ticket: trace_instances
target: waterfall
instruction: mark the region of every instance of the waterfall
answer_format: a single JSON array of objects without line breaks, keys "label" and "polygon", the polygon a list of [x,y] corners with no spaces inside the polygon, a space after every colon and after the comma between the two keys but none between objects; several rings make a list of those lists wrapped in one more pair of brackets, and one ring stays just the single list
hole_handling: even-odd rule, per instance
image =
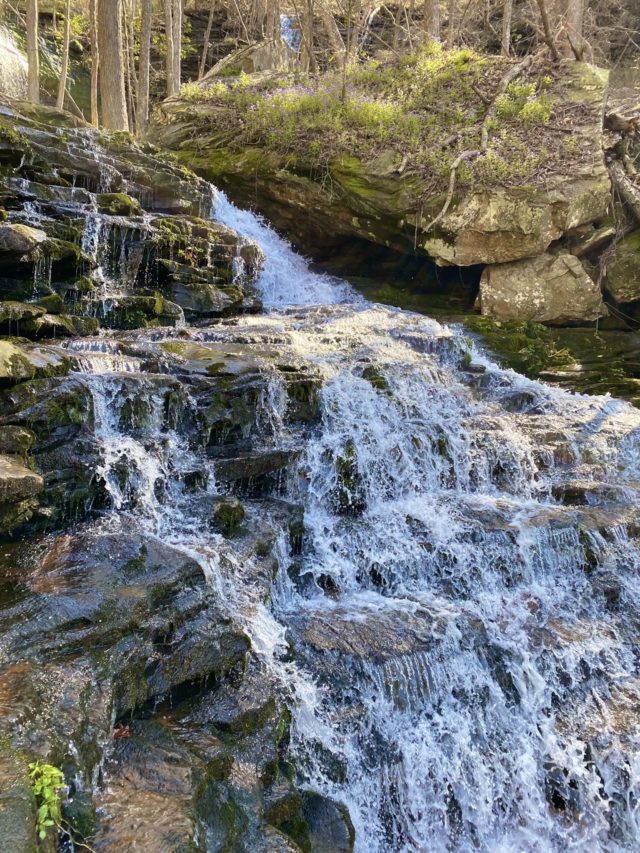
[{"label": "waterfall", "polygon": [[347,283],[333,277],[312,272],[304,258],[294,253],[288,243],[282,238],[260,217],[248,211],[236,208],[221,191],[214,191],[211,217],[258,243],[265,254],[264,268],[259,283],[263,302],[266,307],[273,308],[291,305],[328,304],[355,300],[357,296]]},{"label": "waterfall", "polygon": [[301,40],[301,32],[295,19],[288,15],[282,14],[280,16],[280,24],[281,36],[284,42],[293,50],[297,52],[300,46]]},{"label": "waterfall", "polygon": [[[113,511],[198,559],[252,639],[253,651],[273,673],[293,713],[291,749],[302,783],[346,804],[355,825],[357,853],[494,853],[611,852],[637,850],[640,836],[640,679],[637,641],[640,612],[638,525],[640,412],[617,399],[570,394],[500,368],[457,329],[414,314],[367,303],[342,280],[318,273],[263,221],[215,192],[212,216],[258,242],[266,258],[259,285],[268,315],[240,317],[235,325],[180,329],[181,339],[192,343],[277,346],[280,363],[305,364],[320,377],[320,423],[310,428],[292,424],[283,376],[274,371],[260,396],[251,449],[290,451],[292,460],[278,496],[304,507],[304,533],[296,553],[282,530],[275,549],[279,568],[266,600],[251,577],[251,558],[240,554],[207,524],[211,498],[223,493],[214,458],[187,441],[180,420],[167,417],[168,402],[181,394],[185,419],[193,415],[199,402],[171,370],[167,350],[147,373],[144,359],[174,335],[172,329],[130,333],[123,344],[114,337],[69,345],[79,357],[80,374],[91,390],[102,457],[100,471]],[[207,487],[196,494],[184,486],[187,473],[204,468]],[[86,232],[86,251],[97,245],[98,222]]]},{"label": "waterfall", "polygon": [[0,25],[0,94],[4,94],[14,98],[27,98],[27,79],[28,67],[26,57],[19,49],[11,32],[5,27]]}]

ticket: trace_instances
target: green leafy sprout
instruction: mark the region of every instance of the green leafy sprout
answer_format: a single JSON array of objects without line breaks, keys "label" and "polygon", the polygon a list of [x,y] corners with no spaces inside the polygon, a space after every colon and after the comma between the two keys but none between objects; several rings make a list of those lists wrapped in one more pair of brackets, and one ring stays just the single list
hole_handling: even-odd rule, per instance
[{"label": "green leafy sprout", "polygon": [[37,811],[36,828],[40,839],[45,839],[49,828],[60,826],[61,818],[61,793],[65,786],[63,773],[56,767],[36,761],[29,764],[29,775],[37,805]]}]

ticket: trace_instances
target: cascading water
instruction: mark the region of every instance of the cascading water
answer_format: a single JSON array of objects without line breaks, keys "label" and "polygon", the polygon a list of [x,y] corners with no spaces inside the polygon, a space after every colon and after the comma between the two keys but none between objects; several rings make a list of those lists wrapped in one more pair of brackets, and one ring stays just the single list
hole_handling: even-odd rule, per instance
[{"label": "cascading water", "polygon": [[11,32],[5,27],[0,24],[0,92],[14,98],[24,98],[27,94],[27,85],[28,65],[26,57],[19,49]]},{"label": "cascading water", "polygon": [[[640,412],[614,399],[571,395],[498,368],[459,332],[423,317],[367,303],[340,280],[316,274],[264,222],[215,195],[214,217],[260,243],[266,259],[259,285],[270,315],[242,318],[232,327],[130,333],[124,350],[115,340],[72,344],[92,393],[103,461],[101,472],[113,509],[199,560],[251,637],[254,651],[275,676],[293,712],[291,748],[303,783],[347,805],[354,823],[358,853],[439,853],[443,851],[603,851],[637,851],[640,837],[640,685],[637,644],[640,610],[638,519]],[[187,417],[197,406],[176,376],[141,370],[148,352],[177,336],[190,342],[223,346],[277,342],[280,362],[304,363],[320,377],[321,423],[310,428],[291,427],[284,378],[275,371],[260,398],[253,448],[286,450],[292,460],[280,495],[304,507],[304,536],[297,554],[282,535],[277,542],[278,569],[268,605],[249,581],[252,567],[205,525],[210,499],[219,492],[215,462],[202,447],[188,446],[170,412],[174,394],[183,394]],[[206,487],[195,494],[183,485],[194,467],[207,470]]]}]

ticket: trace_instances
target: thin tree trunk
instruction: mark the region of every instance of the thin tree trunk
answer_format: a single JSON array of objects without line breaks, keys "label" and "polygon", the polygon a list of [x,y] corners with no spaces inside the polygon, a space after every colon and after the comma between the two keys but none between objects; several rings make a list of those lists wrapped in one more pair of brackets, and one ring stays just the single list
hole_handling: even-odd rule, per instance
[{"label": "thin tree trunk", "polygon": [[174,88],[174,54],[173,31],[173,0],[164,0],[165,20],[166,58],[167,96],[171,97],[177,94]]},{"label": "thin tree trunk", "polygon": [[543,25],[544,37],[545,42],[549,48],[554,61],[560,61],[560,56],[555,41],[547,7],[545,0],[537,0],[538,7],[540,12],[541,20]]},{"label": "thin tree trunk", "polygon": [[71,15],[70,4],[70,0],[67,0],[66,4],[65,15],[64,35],[62,64],[59,83],[56,107],[60,110],[64,110],[64,105],[68,71],[70,35],[70,19]]},{"label": "thin tree trunk", "polygon": [[167,93],[170,98],[178,95],[180,90],[181,64],[182,6],[181,0],[165,0],[165,24],[167,51],[166,67],[167,71]]},{"label": "thin tree trunk", "polygon": [[206,68],[210,39],[213,25],[214,16],[216,5],[216,0],[211,0],[210,8],[207,26],[204,38],[204,42],[199,70],[199,80],[204,76]]},{"label": "thin tree trunk", "polygon": [[334,17],[328,5],[327,0],[320,0],[318,8],[322,23],[338,67],[342,67],[344,60],[346,51],[345,44]]},{"label": "thin tree trunk", "polygon": [[135,127],[136,121],[137,87],[137,77],[135,68],[134,49],[134,33],[133,29],[134,9],[132,0],[124,0],[123,9],[123,21],[122,23],[124,40],[126,71],[126,82],[127,100],[129,124],[131,128]]},{"label": "thin tree trunk", "polygon": [[313,0],[307,0],[305,12],[304,11],[302,25],[304,64],[305,69],[313,74],[317,72],[317,64],[313,48],[314,34],[313,26],[314,20]]},{"label": "thin tree trunk", "polygon": [[584,21],[584,0],[567,0],[566,15],[566,34],[572,51],[576,58],[581,61],[584,53],[584,41],[583,37]]},{"label": "thin tree trunk", "polygon": [[265,34],[267,39],[276,40],[281,40],[280,8],[278,0],[271,0],[267,5],[267,13],[265,19]]},{"label": "thin tree trunk", "polygon": [[509,56],[511,52],[511,31],[513,8],[513,0],[504,0],[503,10],[502,29],[501,51],[503,56]]},{"label": "thin tree trunk", "polygon": [[448,18],[447,41],[447,47],[451,48],[454,44],[456,35],[456,0],[448,0]]},{"label": "thin tree trunk", "polygon": [[149,90],[150,68],[150,53],[152,18],[152,0],[143,0],[142,11],[141,33],[138,84],[138,101],[137,128],[139,136],[144,136],[148,125],[149,113]]},{"label": "thin tree trunk", "polygon": [[182,42],[183,6],[183,0],[173,0],[173,14],[172,18],[173,28],[173,43],[174,47],[173,58],[174,63],[173,70],[175,95],[178,95],[181,87],[181,64]]},{"label": "thin tree trunk", "polygon": [[100,61],[100,90],[103,124],[108,130],[128,131],[129,127],[128,122],[124,74],[125,70],[122,31],[122,0],[98,0],[97,8],[98,38]]},{"label": "thin tree trunk", "polygon": [[39,103],[39,89],[40,79],[39,56],[38,33],[38,0],[27,0],[26,16],[27,42],[28,74],[28,100],[35,104]]},{"label": "thin tree trunk", "polygon": [[432,40],[440,40],[440,0],[425,0],[424,5],[424,18],[423,25],[425,31]]},{"label": "thin tree trunk", "polygon": [[99,123],[98,102],[98,86],[99,56],[97,30],[97,0],[89,0],[90,28],[91,52],[91,83],[90,87],[91,119],[91,123],[97,127]]},{"label": "thin tree trunk", "polygon": [[52,28],[54,33],[57,33],[57,7],[56,0],[53,0],[52,7]]}]

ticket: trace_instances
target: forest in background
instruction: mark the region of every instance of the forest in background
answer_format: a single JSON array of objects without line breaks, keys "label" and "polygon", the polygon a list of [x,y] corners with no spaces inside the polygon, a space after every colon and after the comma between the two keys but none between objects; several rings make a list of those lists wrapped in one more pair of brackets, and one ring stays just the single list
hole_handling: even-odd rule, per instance
[{"label": "forest in background", "polygon": [[180,94],[182,85],[202,78],[220,60],[239,47],[264,42],[276,47],[286,39],[288,49],[295,53],[295,70],[317,78],[325,72],[352,67],[362,60],[411,53],[432,39],[448,47],[469,47],[484,53],[521,56],[544,51],[554,60],[573,57],[609,67],[637,63],[640,49],[640,11],[635,0],[452,0],[383,4],[370,0],[161,0],[29,0],[25,3],[0,0],[0,18],[22,42],[29,60],[29,100],[53,102],[105,128],[145,134],[154,103]]}]

